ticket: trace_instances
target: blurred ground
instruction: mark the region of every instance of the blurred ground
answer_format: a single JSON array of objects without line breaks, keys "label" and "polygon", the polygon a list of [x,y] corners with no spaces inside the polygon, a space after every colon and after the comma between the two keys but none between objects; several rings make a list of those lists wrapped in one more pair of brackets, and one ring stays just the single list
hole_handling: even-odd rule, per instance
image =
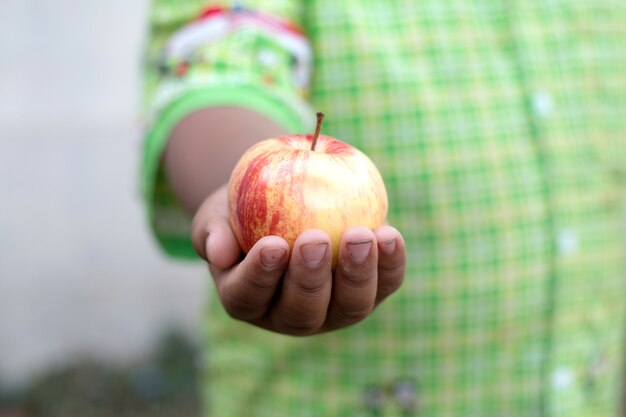
[{"label": "blurred ground", "polygon": [[100,417],[153,416],[166,417],[199,415],[200,405],[198,395],[196,350],[186,339],[176,334],[171,334],[163,340],[161,345],[152,356],[123,367],[108,367],[93,361],[81,361],[51,372],[32,382],[27,388],[0,391],[0,417],[55,417],[78,416]]},{"label": "blurred ground", "polygon": [[[28,416],[76,415],[87,416],[109,415],[78,411],[89,402],[115,403],[118,394],[132,405],[132,390],[126,393],[136,373],[163,360],[152,354],[172,328],[192,344],[197,343],[208,284],[208,274],[201,264],[178,263],[163,258],[148,232],[136,184],[141,138],[138,119],[140,70],[147,1],[99,0],[84,2],[65,0],[1,0],[0,7],[0,244],[0,411],[2,417],[21,415],[7,412],[11,395],[28,404]],[[185,382],[180,387],[181,395],[188,395],[188,386],[194,384],[193,361],[187,357]],[[92,386],[105,386],[97,399],[90,400]],[[65,408],[64,400],[75,397],[77,409]]]}]

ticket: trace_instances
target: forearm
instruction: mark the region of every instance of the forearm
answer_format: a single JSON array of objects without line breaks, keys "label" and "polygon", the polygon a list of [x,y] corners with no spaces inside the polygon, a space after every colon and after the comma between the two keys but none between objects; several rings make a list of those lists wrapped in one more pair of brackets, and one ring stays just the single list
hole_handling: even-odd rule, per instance
[{"label": "forearm", "polygon": [[206,108],[187,116],[174,128],[169,138],[163,158],[164,168],[172,189],[187,211],[192,215],[207,196],[227,182],[232,169],[245,150],[260,140],[276,136],[285,133],[284,129],[266,117],[256,112],[241,108],[231,107]]}]

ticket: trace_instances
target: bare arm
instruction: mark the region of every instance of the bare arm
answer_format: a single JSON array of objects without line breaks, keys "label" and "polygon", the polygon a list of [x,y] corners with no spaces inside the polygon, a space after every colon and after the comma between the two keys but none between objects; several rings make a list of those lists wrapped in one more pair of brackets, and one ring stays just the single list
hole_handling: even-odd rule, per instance
[{"label": "bare arm", "polygon": [[283,129],[271,120],[254,111],[235,107],[219,107],[204,109],[193,113],[184,118],[176,127],[170,136],[164,155],[164,168],[174,192],[185,208],[190,214],[194,214],[205,198],[227,182],[230,174],[238,159],[249,147],[258,141],[285,133]]}]

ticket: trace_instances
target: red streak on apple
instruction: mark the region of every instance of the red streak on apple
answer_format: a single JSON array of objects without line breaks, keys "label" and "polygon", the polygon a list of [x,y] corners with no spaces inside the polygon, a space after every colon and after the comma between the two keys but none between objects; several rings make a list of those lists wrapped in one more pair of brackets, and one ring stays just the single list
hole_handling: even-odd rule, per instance
[{"label": "red streak on apple", "polygon": [[367,156],[355,148],[331,137],[319,135],[314,152],[310,149],[313,135],[286,135],[257,143],[244,154],[233,171],[229,184],[229,220],[241,247],[247,253],[261,237],[272,235],[281,236],[292,246],[299,234],[308,229],[322,229],[330,235],[333,246],[333,262],[336,263],[340,238],[346,229],[353,226],[365,226],[373,229],[384,223],[387,212],[387,196],[384,184],[379,172]]}]

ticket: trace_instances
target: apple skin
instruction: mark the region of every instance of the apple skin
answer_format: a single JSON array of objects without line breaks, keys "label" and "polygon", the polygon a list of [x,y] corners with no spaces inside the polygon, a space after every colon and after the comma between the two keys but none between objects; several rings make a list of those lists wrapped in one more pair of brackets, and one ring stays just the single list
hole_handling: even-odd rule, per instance
[{"label": "apple skin", "polygon": [[332,244],[333,267],[336,265],[341,237],[348,228],[355,226],[363,226],[374,229],[385,222],[388,206],[387,194],[383,180],[377,168],[365,154],[352,146],[328,136],[320,135],[317,140],[315,150],[311,150],[313,135],[287,135],[276,138],[268,139],[255,144],[242,156],[232,172],[228,187],[229,221],[241,248],[247,253],[258,240],[265,236],[272,235],[284,238],[292,248],[297,237],[304,231],[310,229],[320,229],[329,234]]}]

